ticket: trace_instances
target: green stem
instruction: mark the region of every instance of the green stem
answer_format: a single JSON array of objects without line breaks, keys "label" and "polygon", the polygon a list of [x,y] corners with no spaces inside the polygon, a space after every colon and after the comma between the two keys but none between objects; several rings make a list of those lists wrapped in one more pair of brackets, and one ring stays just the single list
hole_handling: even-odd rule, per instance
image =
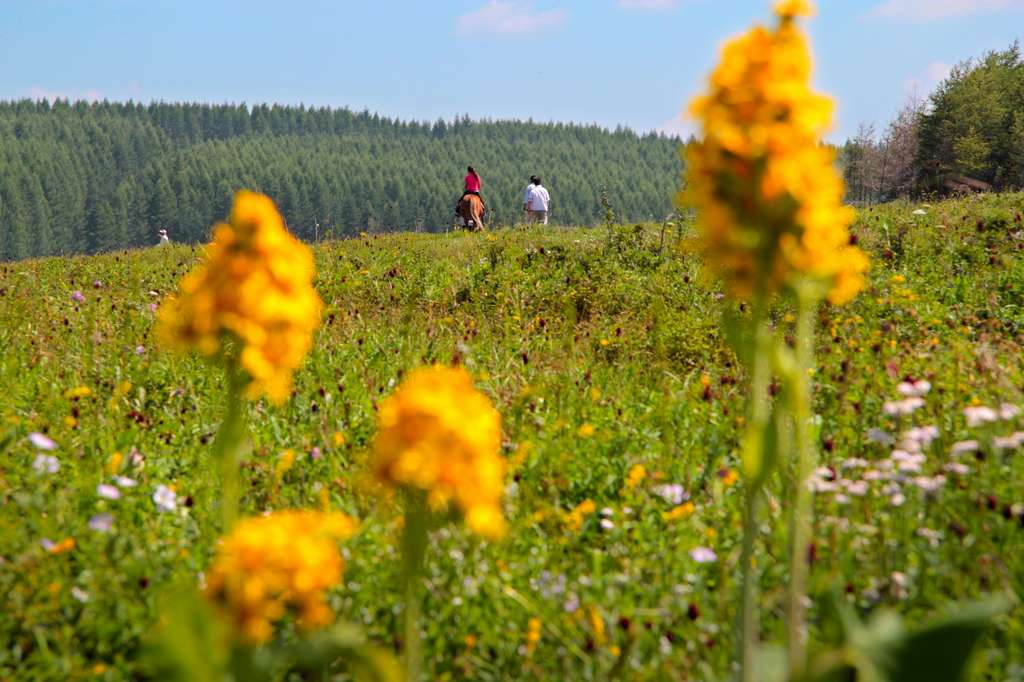
[{"label": "green stem", "polygon": [[758,593],[755,569],[753,565],[753,556],[756,533],[757,513],[759,504],[759,488],[752,488],[747,491],[745,502],[743,522],[744,528],[741,558],[742,586],[741,591],[742,603],[740,621],[740,647],[741,678],[742,682],[756,682],[756,658],[758,642]]},{"label": "green stem", "polygon": [[407,682],[419,682],[422,678],[422,644],[419,625],[422,594],[422,573],[427,541],[429,517],[423,496],[419,494],[410,496],[404,523],[402,542],[402,559],[405,607],[404,620],[404,639],[406,678]]},{"label": "green stem", "polygon": [[222,533],[231,531],[237,517],[240,497],[239,486],[239,471],[241,456],[245,441],[246,426],[244,404],[242,393],[243,376],[235,362],[229,362],[226,372],[228,389],[225,414],[217,433],[214,445],[214,455],[220,467],[221,485]]},{"label": "green stem", "polygon": [[789,666],[791,678],[802,674],[806,666],[806,629],[805,602],[809,569],[808,549],[812,535],[813,499],[808,483],[816,458],[813,440],[811,383],[809,373],[813,368],[814,319],[818,299],[801,291],[798,301],[796,363],[791,398],[797,449],[797,456],[794,483],[794,500],[790,520],[791,555],[790,562],[791,579],[789,588],[787,621]]},{"label": "green stem", "polygon": [[758,514],[761,489],[771,464],[767,459],[766,439],[771,412],[770,398],[768,394],[771,375],[771,330],[768,324],[766,306],[759,302],[754,311],[755,336],[748,401],[748,422],[742,446],[743,465],[746,482],[741,563],[742,599],[740,620],[739,656],[741,667],[741,681],[755,682],[757,674],[755,659],[759,642],[759,600],[756,569],[753,563],[754,548],[758,529]]}]

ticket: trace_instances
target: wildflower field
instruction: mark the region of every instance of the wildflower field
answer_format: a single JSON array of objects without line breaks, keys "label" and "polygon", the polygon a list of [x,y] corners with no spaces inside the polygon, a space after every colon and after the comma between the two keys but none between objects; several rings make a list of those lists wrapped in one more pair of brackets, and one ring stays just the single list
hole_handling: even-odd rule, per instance
[{"label": "wildflower field", "polygon": [[[482,469],[470,490],[452,491],[469,524],[439,520],[426,535],[421,625],[423,667],[432,679],[721,679],[735,660],[745,479],[740,453],[746,378],[720,320],[751,315],[750,307],[727,296],[686,245],[693,227],[685,219],[673,224],[579,229],[519,229],[483,234],[369,236],[316,246],[314,288],[323,302],[322,322],[289,394],[243,402],[250,437],[239,462],[239,516],[249,517],[215,561],[224,503],[214,438],[225,415],[225,374],[196,356],[171,354],[155,337],[157,311],[197,262],[201,249],[177,246],[91,257],[41,260],[0,265],[0,679],[125,679],[154,674],[148,651],[180,585],[205,585],[209,595],[230,594],[236,562],[307,561],[309,591],[326,590],[326,601],[303,601],[301,617],[274,624],[277,638],[304,624],[354,623],[385,652],[404,650],[401,539],[410,517],[398,498],[379,489],[380,467],[400,480],[402,465],[373,454],[384,412],[396,415],[420,398],[413,391],[387,401],[418,366],[463,367],[475,386],[459,389],[451,419],[489,434],[489,403],[500,417],[501,493],[497,518]],[[825,606],[832,594],[864,615],[888,608],[919,624],[986,594],[1024,591],[1024,224],[1024,194],[918,204],[898,203],[860,210],[850,231],[872,262],[865,291],[842,308],[823,303],[817,314],[813,384],[814,520],[807,549],[808,631],[812,653],[832,637]],[[792,503],[781,475],[767,480],[756,555],[763,640],[783,640],[788,550],[782,519]],[[1017,606],[1000,615],[981,642],[970,679],[1024,680],[1024,620]],[[319,546],[291,544],[317,523],[343,548],[341,557]],[[767,310],[770,326],[785,337],[795,333],[793,311],[778,301]],[[311,509],[268,530],[257,525],[262,511]],[[277,544],[246,556],[246,541],[269,533]],[[254,640],[272,636],[251,618]],[[268,604],[266,619],[276,621],[282,604]]]}]

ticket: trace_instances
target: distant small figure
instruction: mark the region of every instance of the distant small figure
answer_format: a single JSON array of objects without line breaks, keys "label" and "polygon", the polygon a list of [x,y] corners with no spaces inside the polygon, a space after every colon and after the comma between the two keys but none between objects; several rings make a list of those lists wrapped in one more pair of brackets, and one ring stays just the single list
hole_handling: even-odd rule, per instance
[{"label": "distant small figure", "polygon": [[169,237],[167,233],[166,229],[161,229],[158,231],[159,239],[159,245],[169,244]]},{"label": "distant small figure", "polygon": [[487,210],[480,195],[481,185],[481,178],[472,166],[468,166],[464,184],[464,191],[456,207],[456,215],[463,219],[463,225],[474,230],[484,229],[483,220]]},{"label": "distant small figure", "polygon": [[526,214],[528,224],[538,224],[547,225],[550,205],[550,197],[548,191],[542,185],[542,179],[535,175],[531,177],[531,183],[527,186],[524,198],[524,210]]},{"label": "distant small figure", "polygon": [[480,177],[473,166],[468,166],[467,170],[467,174],[464,180],[464,191],[456,207],[456,215],[461,215],[464,201],[466,201],[468,195],[474,195],[480,198],[482,205],[483,203],[481,192],[482,181]]}]

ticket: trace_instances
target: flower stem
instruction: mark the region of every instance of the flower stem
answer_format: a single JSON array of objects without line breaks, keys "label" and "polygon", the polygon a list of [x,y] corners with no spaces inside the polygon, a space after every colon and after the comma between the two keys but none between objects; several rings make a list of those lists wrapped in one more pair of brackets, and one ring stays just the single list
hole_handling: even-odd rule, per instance
[{"label": "flower stem", "polygon": [[406,678],[407,682],[419,682],[422,678],[422,644],[419,624],[423,565],[427,543],[428,513],[422,495],[411,495],[406,512],[402,540],[402,560],[405,608],[404,619],[404,639]]},{"label": "flower stem", "polygon": [[756,569],[754,565],[754,548],[758,531],[758,515],[761,489],[772,463],[768,461],[767,444],[766,440],[771,413],[769,390],[772,363],[771,332],[767,319],[766,306],[758,304],[754,312],[755,334],[748,399],[748,422],[742,445],[743,464],[746,481],[741,562],[741,612],[739,620],[739,655],[742,682],[755,682],[757,674],[755,659],[759,642],[759,600]]},{"label": "flower stem", "polygon": [[742,585],[741,591],[742,603],[740,621],[740,646],[741,682],[756,682],[756,666],[755,661],[758,642],[758,592],[753,557],[756,532],[756,521],[759,499],[759,490],[751,488],[747,491],[744,509],[743,525],[744,529],[741,559]]},{"label": "flower stem", "polygon": [[214,455],[220,467],[221,485],[222,532],[227,533],[232,528],[237,517],[240,498],[239,487],[239,470],[241,455],[245,440],[246,428],[244,405],[242,395],[242,373],[234,362],[229,362],[226,372],[228,385],[225,415],[218,430],[214,445]]},{"label": "flower stem", "polygon": [[812,405],[810,372],[813,368],[814,320],[818,299],[801,292],[798,301],[796,337],[796,369],[791,394],[792,412],[797,449],[796,467],[794,479],[793,504],[790,520],[791,555],[787,621],[789,670],[792,678],[802,674],[806,665],[806,643],[805,602],[809,569],[808,550],[812,535],[813,499],[808,483],[815,459],[812,425]]}]

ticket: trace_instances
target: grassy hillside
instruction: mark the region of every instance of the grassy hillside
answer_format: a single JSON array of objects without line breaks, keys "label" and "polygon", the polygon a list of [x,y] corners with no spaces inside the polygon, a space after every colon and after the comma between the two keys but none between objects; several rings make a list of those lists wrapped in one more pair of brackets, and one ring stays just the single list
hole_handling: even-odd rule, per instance
[{"label": "grassy hillside", "polygon": [[[287,406],[252,405],[254,452],[243,468],[248,512],[328,503],[363,520],[362,531],[348,543],[345,585],[330,602],[341,617],[361,623],[385,646],[399,645],[396,525],[399,513],[366,492],[363,464],[378,401],[408,369],[431,362],[464,364],[504,417],[504,448],[513,469],[505,498],[511,532],[502,542],[483,543],[455,525],[432,534],[428,558],[427,661],[437,678],[547,678],[706,679],[727,670],[733,647],[741,496],[735,445],[742,406],[735,360],[719,329],[724,300],[678,240],[691,230],[686,224],[632,228],[363,237],[317,247],[318,289],[327,306],[322,328]],[[0,678],[123,679],[139,673],[140,642],[159,616],[161,591],[180,577],[193,582],[211,559],[219,516],[210,441],[221,415],[221,375],[194,358],[170,356],[153,345],[153,310],[197,259],[195,248],[175,246],[86,258],[36,260],[0,266],[0,595]],[[821,309],[816,388],[821,463],[811,587],[816,598],[838,588],[864,613],[888,604],[918,621],[948,602],[1007,587],[1024,594],[1024,458],[1017,444],[992,440],[1024,429],[1012,411],[995,423],[969,428],[964,407],[1024,405],[1024,193],[921,205],[900,203],[862,211],[853,231],[872,258],[871,286],[850,307]],[[1019,608],[985,642],[977,679],[1018,679],[1024,664],[1024,625]],[[920,471],[892,472],[891,447],[878,442],[916,425],[939,429]],[[764,591],[767,637],[781,631],[784,538],[766,538]],[[907,418],[888,417],[882,407],[908,377],[932,383],[925,407]],[[40,467],[28,433],[44,432],[58,444],[59,472]],[[158,485],[174,486],[180,506],[161,514],[151,498]],[[97,494],[117,474],[138,481],[113,501]],[[535,617],[543,627],[535,650],[526,647],[528,624]],[[717,560],[698,564],[689,553],[698,546],[714,549]],[[979,440],[978,452],[950,454],[954,442]],[[99,514],[111,514],[112,527],[104,533],[88,525]],[[890,480],[861,483],[868,471],[893,473]],[[772,513],[783,514],[788,500],[771,497]],[[70,551],[41,544],[74,538]],[[776,324],[792,324],[782,308]]]}]

